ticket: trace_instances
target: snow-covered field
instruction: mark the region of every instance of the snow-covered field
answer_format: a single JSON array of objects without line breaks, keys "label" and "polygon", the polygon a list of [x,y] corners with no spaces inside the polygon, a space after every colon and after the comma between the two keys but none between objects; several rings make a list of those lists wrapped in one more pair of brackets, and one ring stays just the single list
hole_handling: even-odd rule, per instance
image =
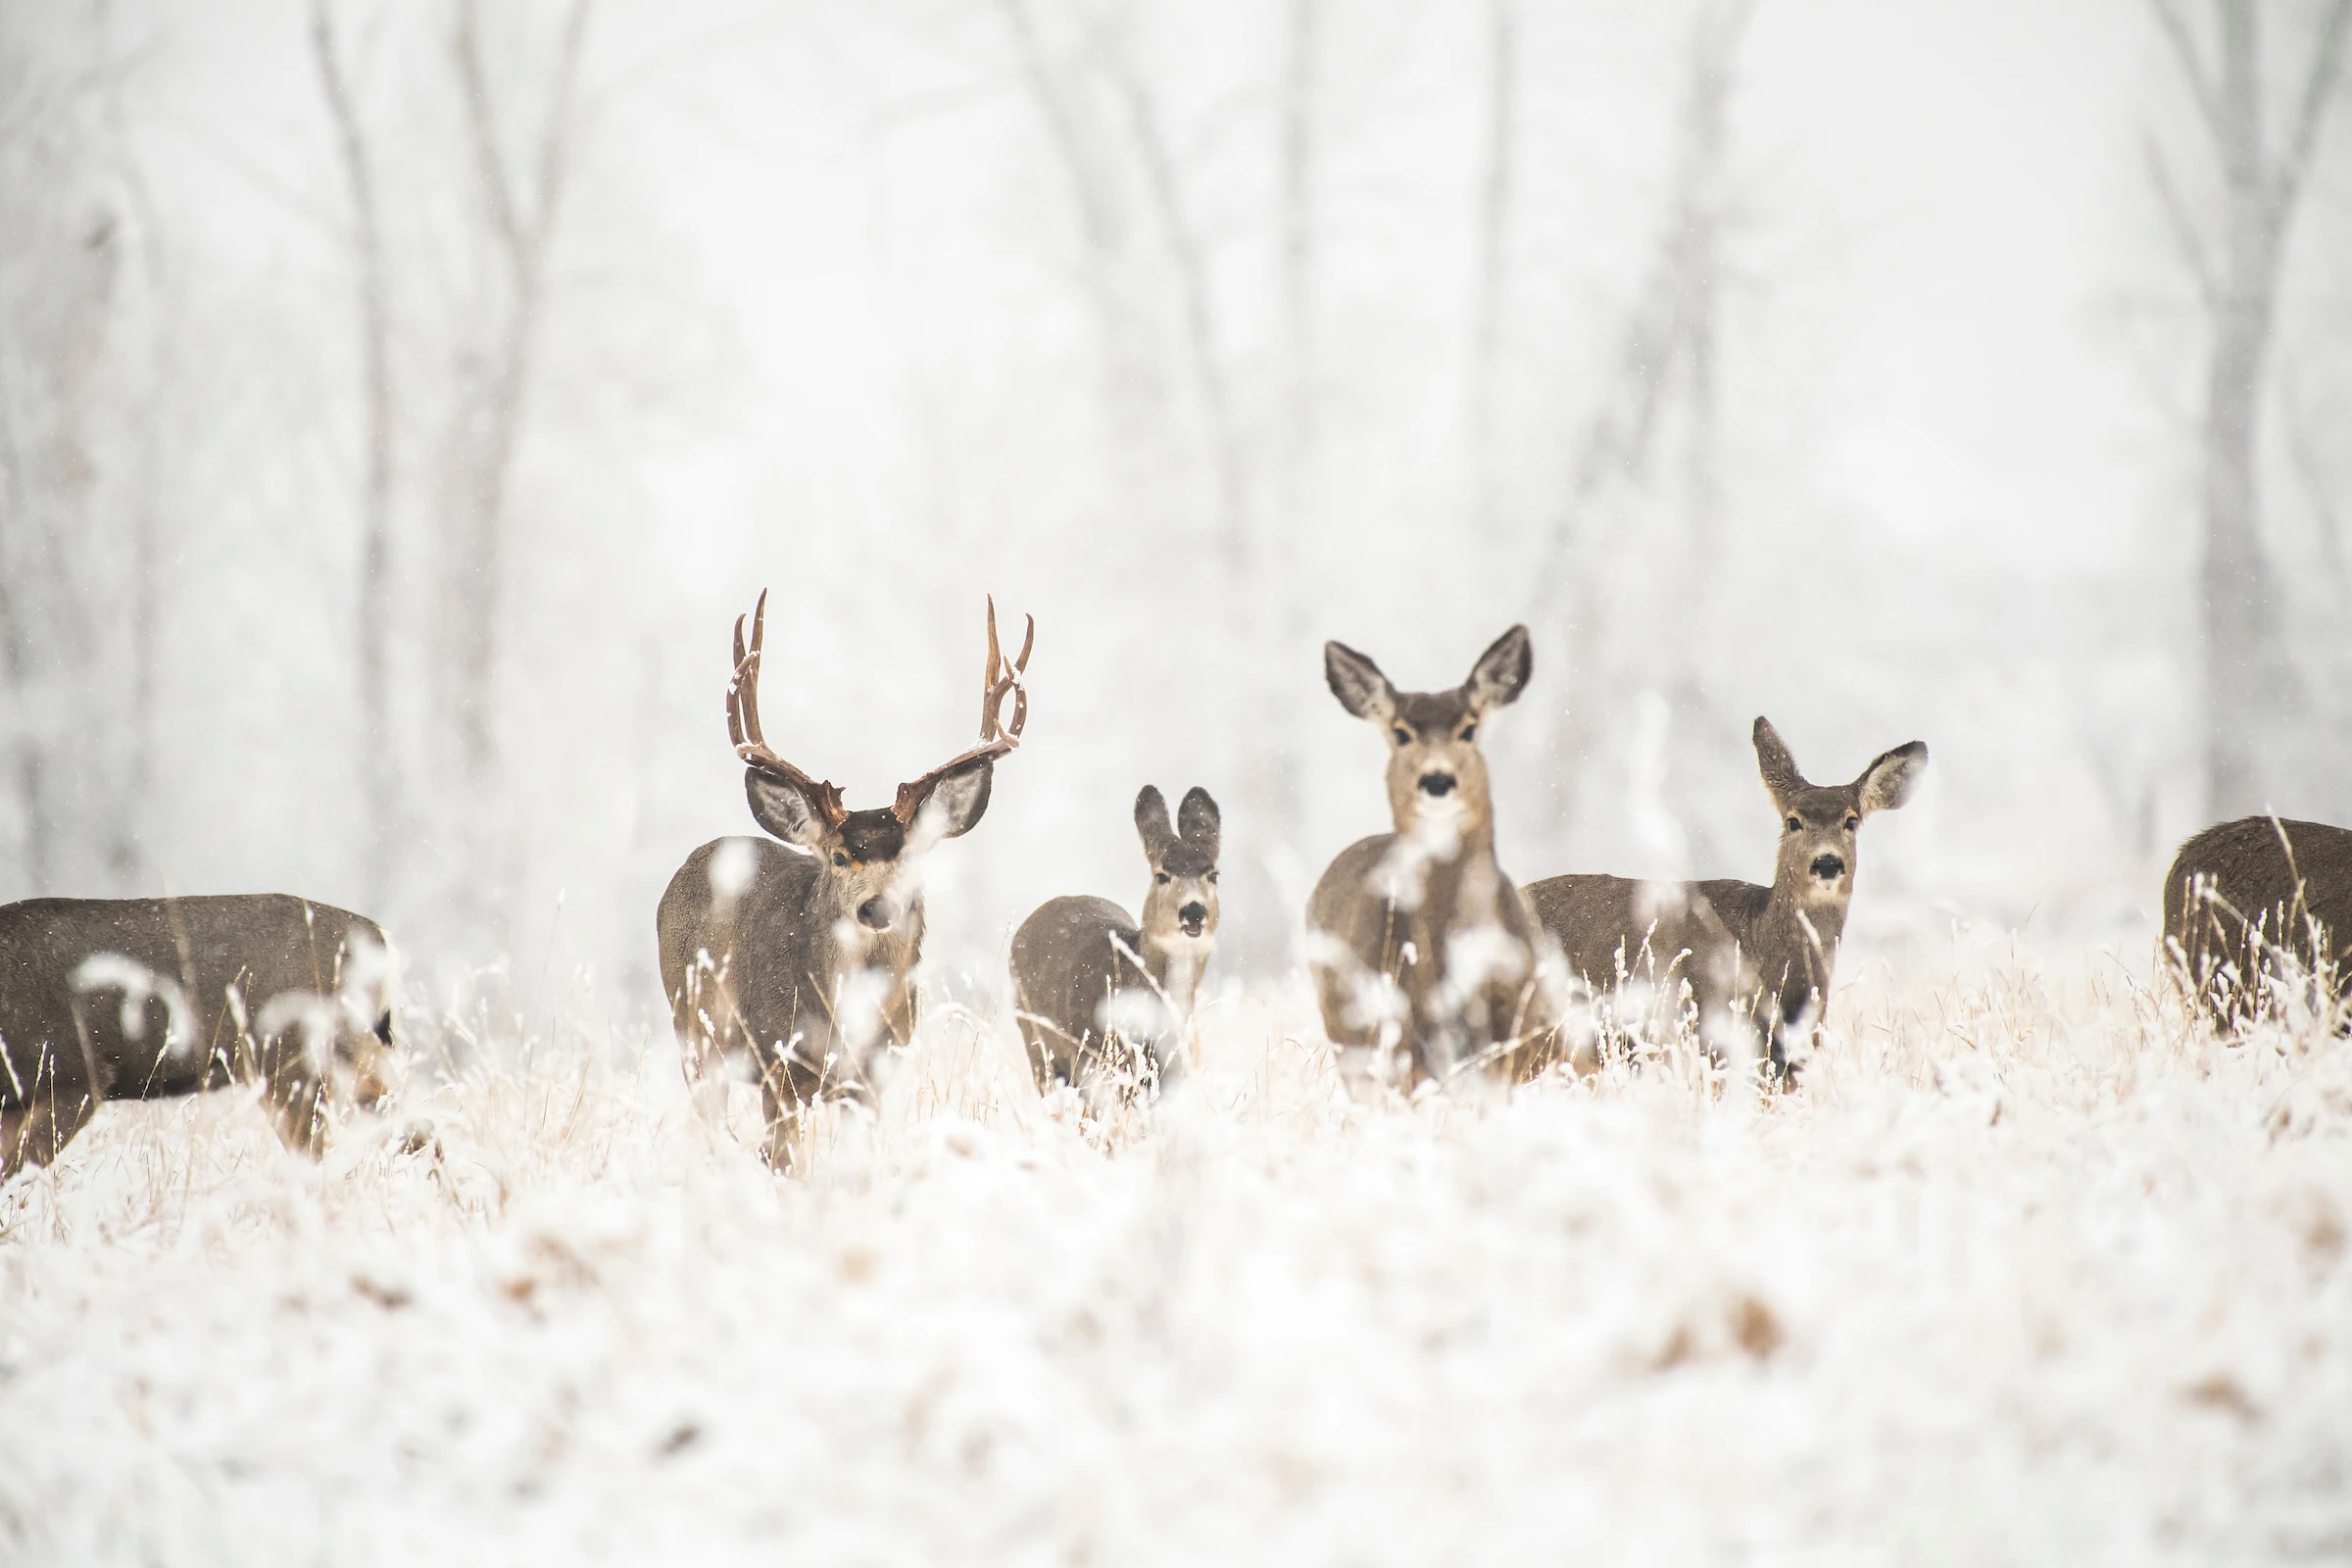
[{"label": "snow-covered field", "polygon": [[[1204,1070],[1143,1122],[1102,1129],[1040,1104],[997,1020],[936,1009],[873,1121],[841,1128],[809,1180],[780,1181],[688,1110],[664,1029],[627,1041],[583,1017],[492,1036],[458,1082],[418,1081],[393,1124],[350,1129],[322,1166],[278,1152],[255,1108],[232,1098],[107,1110],[58,1166],[0,1195],[0,1562],[32,1563],[1000,1562],[2253,1563],[2352,1557],[2352,1048],[2315,1029],[2221,1047],[2113,970],[2060,987],[2012,960],[1956,962],[1941,982],[1849,982],[1802,1093],[1770,1103],[1656,1070],[1537,1086],[1495,1102],[1350,1103],[1296,994],[1225,998],[1203,1020]],[[438,1145],[400,1147],[418,1116]]]}]

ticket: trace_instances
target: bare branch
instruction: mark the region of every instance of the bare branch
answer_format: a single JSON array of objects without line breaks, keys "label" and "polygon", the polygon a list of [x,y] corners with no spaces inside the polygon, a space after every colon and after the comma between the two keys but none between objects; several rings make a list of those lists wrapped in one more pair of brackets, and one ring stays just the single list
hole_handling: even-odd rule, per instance
[{"label": "bare branch", "polygon": [[480,50],[478,0],[461,0],[457,8],[453,44],[462,97],[479,179],[493,224],[511,261],[521,256],[524,245],[522,228],[503,152],[500,147],[495,115]]},{"label": "bare branch", "polygon": [[1239,440],[1222,367],[1207,256],[1184,202],[1179,176],[1149,91],[1123,52],[1114,55],[1110,73],[1127,115],[1149,186],[1180,280],[1187,326],[1187,343],[1215,450],[1228,563],[1238,571],[1246,565],[1244,482]]},{"label": "bare branch", "polygon": [[2207,308],[2213,308],[2221,297],[2221,287],[2206,242],[2163,152],[2153,136],[2143,136],[2143,154],[2168,225],[2174,239]]},{"label": "bare branch", "polygon": [[2176,0],[2149,0],[2150,8],[2174,52],[2192,96],[2210,133],[2218,143],[2226,140],[2219,91],[2203,60],[2186,19],[2180,10]]},{"label": "bare branch", "polygon": [[1102,255],[1115,245],[1115,225],[1072,111],[1054,78],[1034,24],[1022,0],[999,0],[1019,51],[1023,72],[1061,157],[1079,212],[1082,227],[1090,249]]},{"label": "bare branch", "polygon": [[2340,74],[2342,48],[2348,24],[2352,24],[2352,0],[2334,0],[2325,17],[2314,44],[2314,52],[2283,154],[2272,178],[2269,201],[2272,225],[2280,228],[2293,207],[2315,153],[2319,133]]},{"label": "bare branch", "polygon": [[548,111],[547,126],[540,141],[531,240],[535,248],[543,248],[552,234],[566,166],[564,155],[568,143],[564,131],[569,112],[589,21],[590,0],[575,0],[565,22]]}]

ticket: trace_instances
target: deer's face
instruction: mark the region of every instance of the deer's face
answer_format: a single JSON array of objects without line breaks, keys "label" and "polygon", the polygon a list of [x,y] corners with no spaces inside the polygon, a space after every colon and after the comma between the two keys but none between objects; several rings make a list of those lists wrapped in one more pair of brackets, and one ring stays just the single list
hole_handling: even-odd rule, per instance
[{"label": "deer's face", "polygon": [[1802,904],[1841,904],[1850,898],[1856,856],[1856,840],[1861,814],[1858,793],[1852,788],[1806,788],[1775,803],[1782,814],[1782,827],[1774,885],[1793,890]]},{"label": "deer's face", "polygon": [[1435,694],[1399,694],[1385,723],[1390,754],[1386,776],[1387,791],[1397,833],[1409,835],[1431,826],[1449,825],[1460,831],[1492,820],[1489,775],[1478,742],[1480,715],[1456,693]]},{"label": "deer's face", "polygon": [[919,913],[919,867],[925,853],[940,840],[967,832],[984,814],[991,791],[992,761],[983,758],[945,774],[932,783],[911,811],[911,827],[892,808],[844,811],[824,809],[830,785],[818,787],[772,777],[756,767],[746,769],[747,797],[756,820],[770,833],[816,856],[821,868],[813,897],[837,927],[847,921],[854,935],[871,937],[910,928]]},{"label": "deer's face", "polygon": [[1759,716],[1753,729],[1760,774],[1782,819],[1774,887],[1810,906],[1843,906],[1850,898],[1857,859],[1857,836],[1863,818],[1875,811],[1898,808],[1906,801],[1928,761],[1927,747],[1915,741],[1882,754],[1849,785],[1815,786],[1803,779],[1787,748],[1768,720]]},{"label": "deer's face", "polygon": [[1486,714],[1516,700],[1533,668],[1527,628],[1515,625],[1483,654],[1463,685],[1449,692],[1398,693],[1368,658],[1336,642],[1326,643],[1326,674],[1335,695],[1349,712],[1380,727],[1390,746],[1387,788],[1396,833],[1407,838],[1449,833],[1459,840],[1481,838],[1491,831],[1492,808],[1487,768],[1479,745]]},{"label": "deer's face", "polygon": [[1134,815],[1152,877],[1142,910],[1141,929],[1145,946],[1167,952],[1194,950],[1204,956],[1212,948],[1220,916],[1217,881],[1222,823],[1217,806],[1205,790],[1196,787],[1185,795],[1176,822],[1171,826],[1163,798],[1155,787],[1147,785],[1139,795]]},{"label": "deer's face", "polygon": [[920,894],[918,872],[921,856],[910,835],[887,808],[851,811],[840,824],[825,831],[813,850],[822,858],[817,890],[835,922],[851,922],[865,936],[881,935],[906,925]]}]

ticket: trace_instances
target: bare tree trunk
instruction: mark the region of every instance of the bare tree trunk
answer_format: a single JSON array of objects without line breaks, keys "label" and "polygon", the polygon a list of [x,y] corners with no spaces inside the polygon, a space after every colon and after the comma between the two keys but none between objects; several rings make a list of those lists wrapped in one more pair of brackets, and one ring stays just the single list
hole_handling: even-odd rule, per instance
[{"label": "bare tree trunk", "polygon": [[2203,779],[2209,812],[2227,817],[2268,806],[2262,763],[2300,700],[2300,685],[2280,631],[2284,603],[2262,542],[2259,483],[2260,417],[2286,239],[2337,78],[2352,0],[2332,0],[2315,37],[2284,149],[2274,156],[2267,143],[2259,0],[2214,0],[2218,59],[2212,64],[2176,0],[2151,0],[2157,21],[2171,42],[2213,146],[2222,180],[2222,232],[2217,247],[2204,241],[2160,155],[2153,155],[2158,185],[2198,279],[2210,325],[2203,429],[2202,545],[2198,575],[2205,711]]},{"label": "bare tree trunk", "polygon": [[1306,483],[1313,466],[1315,371],[1312,291],[1314,266],[1315,68],[1320,0],[1290,0],[1281,119],[1281,283],[1288,381],[1285,500],[1295,528],[1307,511]]},{"label": "bare tree trunk", "polygon": [[1497,469],[1497,379],[1506,298],[1508,244],[1515,171],[1517,65],[1516,0],[1488,0],[1488,110],[1484,174],[1481,181],[1479,250],[1473,321],[1470,411],[1475,514],[1482,530],[1492,538],[1501,531],[1499,477]]},{"label": "bare tree trunk", "polygon": [[[1597,502],[1611,485],[1648,486],[1657,448],[1677,412],[1682,415],[1681,532],[1674,602],[1651,619],[1669,629],[1665,648],[1643,648],[1644,662],[1671,669],[1665,694],[1684,730],[1705,723],[1704,649],[1698,641],[1713,612],[1720,540],[1719,351],[1724,244],[1729,222],[1728,116],[1738,55],[1754,0],[1708,0],[1697,8],[1686,59],[1689,71],[1679,112],[1679,154],[1659,245],[1620,339],[1618,378],[1585,427],[1571,474],[1568,498],[1536,571],[1536,614],[1552,614],[1559,599],[1569,601],[1573,674],[1591,698],[1570,708],[1555,745],[1559,815],[1581,820],[1581,791],[1595,743],[1620,716],[1619,685],[1602,665],[1612,641],[1610,612],[1624,589],[1605,566],[1613,554],[1594,530]],[[1580,557],[1592,569],[1571,572]]]},{"label": "bare tree trunk", "polygon": [[1180,178],[1148,89],[1128,60],[1119,58],[1113,75],[1178,280],[1183,304],[1186,348],[1207,430],[1217,479],[1220,540],[1227,569],[1238,585],[1246,581],[1250,564],[1245,469],[1240,440],[1224,374],[1208,258],[1185,204]]},{"label": "bare tree trunk", "polygon": [[355,632],[362,735],[359,761],[368,819],[364,886],[368,908],[380,905],[390,877],[390,848],[398,808],[388,671],[393,423],[387,267],[372,161],[336,50],[326,0],[312,0],[312,44],[352,203],[357,278],[356,299],[364,409],[360,562],[356,600]]},{"label": "bare tree trunk", "polygon": [[494,244],[507,275],[507,307],[482,388],[471,404],[465,438],[467,490],[451,562],[452,652],[459,689],[456,710],[461,760],[478,783],[496,774],[495,676],[505,560],[506,504],[543,306],[547,260],[556,228],[569,160],[570,102],[589,19],[589,0],[573,0],[565,17],[545,122],[535,140],[527,211],[502,146],[498,118],[482,58],[477,0],[459,0],[453,45],[469,144]]},{"label": "bare tree trunk", "polygon": [[1070,191],[1085,259],[1085,288],[1101,342],[1103,395],[1118,487],[1125,494],[1151,493],[1158,479],[1148,471],[1143,456],[1154,437],[1158,401],[1157,378],[1122,279],[1128,243],[1114,182],[1102,166],[1079,94],[1055,73],[1025,0],[997,0],[1018,54],[1021,72]]}]

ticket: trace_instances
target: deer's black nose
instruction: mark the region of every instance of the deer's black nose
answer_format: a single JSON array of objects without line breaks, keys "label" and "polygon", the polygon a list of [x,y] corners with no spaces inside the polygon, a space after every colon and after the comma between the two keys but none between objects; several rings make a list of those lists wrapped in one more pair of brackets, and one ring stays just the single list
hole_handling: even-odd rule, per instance
[{"label": "deer's black nose", "polygon": [[1451,792],[1457,781],[1450,773],[1432,772],[1422,775],[1417,784],[1421,791],[1434,797],[1442,798]]},{"label": "deer's black nose", "polygon": [[1809,868],[1814,877],[1824,880],[1834,880],[1843,875],[1846,869],[1845,863],[1840,857],[1833,854],[1824,854],[1813,860]]},{"label": "deer's black nose", "polygon": [[1182,906],[1178,912],[1179,921],[1187,934],[1197,935],[1203,929],[1207,914],[1205,906],[1197,901]]},{"label": "deer's black nose", "polygon": [[858,906],[857,915],[859,922],[871,929],[881,931],[888,930],[892,922],[892,910],[884,899],[877,897],[864,902]]}]

